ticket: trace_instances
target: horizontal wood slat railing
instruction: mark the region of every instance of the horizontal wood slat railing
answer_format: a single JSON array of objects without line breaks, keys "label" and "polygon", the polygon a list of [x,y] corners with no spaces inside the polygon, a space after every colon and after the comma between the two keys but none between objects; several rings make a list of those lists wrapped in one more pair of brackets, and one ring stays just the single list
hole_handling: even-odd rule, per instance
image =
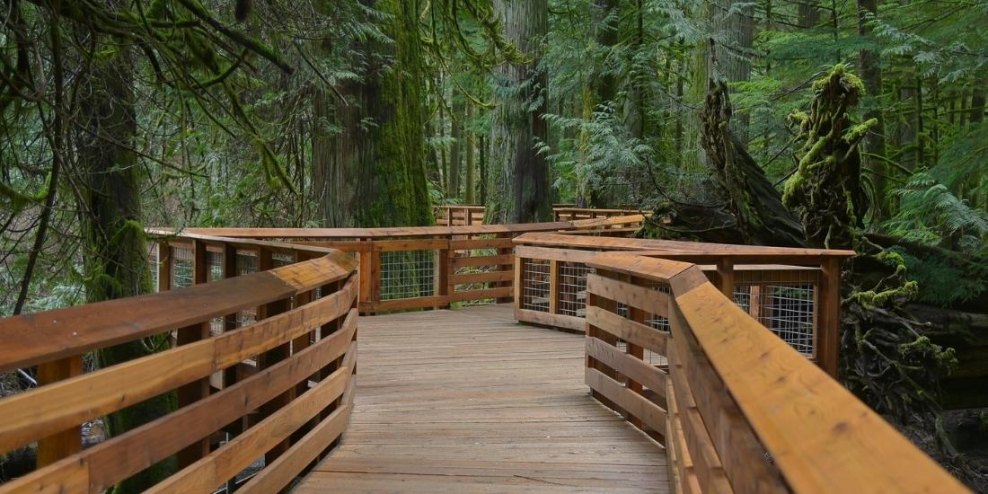
[{"label": "horizontal wood slat railing", "polygon": [[[669,461],[671,486],[675,492],[802,493],[867,492],[968,492],[956,480],[843,387],[735,305],[695,264],[639,256],[634,253],[601,253],[586,263],[596,271],[588,277],[586,382],[598,400],[665,445]],[[647,321],[661,316],[671,322],[667,331],[653,327]]]},{"label": "horizontal wood slat railing", "polygon": [[[38,469],[27,475],[0,485],[0,492],[100,492],[170,457],[177,456],[179,471],[152,489],[156,492],[210,492],[233,479],[263,455],[266,466],[240,488],[249,492],[277,492],[333,446],[348,421],[356,360],[358,273],[353,258],[333,249],[192,235],[158,239],[155,249],[158,293],[0,320],[0,372],[33,366],[46,377],[39,387],[0,400],[0,454],[38,441]],[[80,425],[168,392],[176,394],[177,410],[82,451]],[[83,365],[84,354],[148,337],[171,348],[144,357],[86,372]]]},{"label": "horizontal wood slat railing", "polygon": [[[712,283],[753,318],[778,335],[802,354],[815,361],[832,376],[836,375],[838,355],[840,260],[853,255],[851,251],[782,248],[607,237],[588,238],[581,236],[539,232],[525,234],[515,238],[515,313],[518,320],[582,333],[586,328],[588,263],[598,252],[633,251],[638,255],[697,263]],[[654,327],[668,328],[668,319],[658,316],[649,323]]]},{"label": "horizontal wood slat railing", "polygon": [[[483,225],[486,211],[485,206],[475,205],[447,205],[433,207],[437,225],[446,226],[472,226]],[[553,207],[553,221],[557,222],[639,215],[643,214],[641,210],[627,208],[623,209],[608,209],[580,208],[573,206],[562,206],[558,205]]]},{"label": "horizontal wood slat railing", "polygon": [[273,229],[187,229],[185,234],[224,237],[288,240],[294,244],[336,249],[349,253],[359,260],[360,280],[359,310],[366,314],[388,311],[430,308],[448,308],[451,304],[484,301],[512,301],[515,275],[512,238],[528,232],[562,232],[585,235],[622,235],[641,226],[643,215],[535,224],[437,227]]}]

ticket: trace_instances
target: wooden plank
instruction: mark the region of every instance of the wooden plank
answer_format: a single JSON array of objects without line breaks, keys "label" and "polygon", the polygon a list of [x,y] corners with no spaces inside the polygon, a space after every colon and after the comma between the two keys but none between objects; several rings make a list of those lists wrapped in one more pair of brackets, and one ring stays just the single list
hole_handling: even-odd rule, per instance
[{"label": "wooden plank", "polygon": [[668,334],[665,332],[622,317],[614,313],[595,306],[588,306],[587,319],[588,323],[621,339],[662,355],[666,354]]},{"label": "wooden plank", "polygon": [[596,338],[586,337],[586,350],[587,354],[619,372],[619,373],[640,383],[664,397],[666,389],[666,374],[659,369],[648,364],[637,358],[622,352],[617,348],[607,344]]},{"label": "wooden plank", "polygon": [[628,389],[621,383],[609,377],[599,370],[592,368],[586,368],[585,380],[588,386],[619,406],[621,411],[625,411],[637,418],[656,431],[665,431],[665,425],[667,418],[666,411],[654,403]]},{"label": "wooden plank", "polygon": [[493,299],[503,298],[512,296],[513,291],[513,287],[501,287],[497,288],[493,288],[477,290],[458,291],[448,296],[449,303],[456,302],[467,301],[472,300]]},{"label": "wooden plank", "polygon": [[[238,492],[264,494],[278,492],[289,484],[324,450],[330,447],[331,443],[340,437],[343,433],[350,415],[351,407],[345,403],[323,420],[310,432],[287,451],[285,455],[268,465],[241,488]],[[353,395],[353,386],[356,381],[351,379],[344,394],[344,403]]]},{"label": "wooden plank", "polygon": [[458,257],[454,257],[451,262],[451,266],[454,270],[461,268],[468,267],[512,265],[514,261],[514,255],[496,255],[492,256],[480,256]]},{"label": "wooden plank", "polygon": [[375,312],[394,310],[402,310],[426,308],[430,308],[434,306],[447,305],[451,302],[449,296],[428,296],[426,297],[420,297],[396,299],[374,302],[361,306],[362,311],[367,310]]},{"label": "wooden plank", "polygon": [[549,260],[549,283],[548,287],[549,301],[548,305],[550,314],[559,314],[559,306],[561,286],[560,270],[559,261],[555,260]]},{"label": "wooden plank", "polygon": [[74,455],[48,467],[37,471],[3,485],[0,491],[9,488],[11,492],[42,492],[45,486],[58,486],[65,492],[78,492],[70,487],[77,479],[79,465],[86,465],[84,491],[99,492],[170,456],[200,437],[204,437],[262,405],[303,378],[344,354],[356,330],[357,316],[354,310],[347,317],[342,331],[322,340],[292,357],[191,405]]},{"label": "wooden plank", "polygon": [[450,276],[450,283],[454,285],[505,281],[509,281],[513,279],[514,275],[514,271],[491,271],[487,272],[459,274]]},{"label": "wooden plank", "polygon": [[449,240],[445,239],[416,239],[412,240],[373,240],[373,250],[381,252],[410,251],[447,249],[449,246]]},{"label": "wooden plank", "polygon": [[583,318],[560,314],[550,314],[546,312],[542,312],[524,309],[515,309],[515,316],[518,321],[553,327],[559,329],[568,330],[582,333],[586,331],[586,322]]},{"label": "wooden plank", "polygon": [[289,341],[310,328],[346,314],[355,292],[352,280],[344,290],[311,304],[210,339],[193,343],[59,382],[10,397],[0,402],[0,447],[0,451],[6,451],[28,443],[53,430],[63,430],[99,416],[107,414],[198,379]]},{"label": "wooden plank", "polygon": [[[78,422],[73,425],[53,434],[48,435],[39,439],[37,448],[36,465],[39,469],[78,452],[81,448],[81,429]],[[39,365],[37,369],[37,380],[39,386],[44,386],[83,374],[83,360],[81,355]],[[0,447],[0,451],[7,450]]]},{"label": "wooden plank", "polygon": [[[722,465],[721,460],[708,432],[708,427],[703,420],[694,399],[693,388],[686,370],[679,359],[685,347],[682,338],[678,338],[680,326],[676,326],[675,351],[670,352],[669,366],[677,408],[678,418],[683,431],[686,445],[693,460],[697,478],[703,492],[734,492]],[[757,486],[762,490],[746,491],[744,482],[738,482],[742,487],[738,492],[787,492],[781,483],[766,483]],[[749,459],[749,464],[757,462]],[[739,474],[735,479],[741,481]],[[714,410],[707,414],[716,414]]]},{"label": "wooden plank", "polygon": [[158,493],[211,492],[218,486],[244,469],[267,451],[283,441],[295,430],[310,420],[344,392],[350,378],[351,367],[342,367],[297,399],[288,404],[195,464],[157,484],[145,492]]},{"label": "wooden plank", "polygon": [[839,358],[840,332],[840,292],[841,266],[840,259],[831,257],[824,263],[817,292],[817,303],[815,333],[815,357],[820,367],[832,377],[836,378]]},{"label": "wooden plank", "polygon": [[651,239],[641,239],[614,237],[586,237],[561,233],[539,232],[529,232],[516,238],[516,244],[546,247],[560,247],[576,249],[645,251],[661,252],[670,255],[714,255],[731,257],[738,264],[743,264],[737,258],[775,261],[774,264],[792,264],[789,259],[817,259],[810,264],[818,265],[829,257],[847,258],[856,254],[850,250],[835,250],[757,246],[705,243]]},{"label": "wooden plank", "polygon": [[598,274],[589,273],[587,277],[587,283],[588,291],[619,303],[640,309],[651,314],[667,317],[667,310],[670,296],[664,292],[614,279],[605,278]]},{"label": "wooden plank", "polygon": [[[309,269],[322,274],[315,276],[325,281],[344,278],[347,272],[340,270],[334,259],[324,257],[270,271],[193,286],[183,289],[19,316],[0,320],[0,372],[26,367],[71,356],[76,356],[94,350],[185,327],[272,301],[286,298],[309,289],[310,280],[294,275]],[[141,314],[140,318],[121,317],[121,314]],[[283,269],[293,274],[284,274]]]},{"label": "wooden plank", "polygon": [[456,240],[450,240],[449,245],[450,249],[459,251],[466,250],[504,249],[513,247],[513,243],[511,238],[492,238],[488,239],[478,239]]},{"label": "wooden plank", "polygon": [[967,492],[960,483],[898,433],[894,428],[825,373],[743,312],[718,292],[712,285],[707,284],[675,297],[702,350],[765,448],[770,452],[790,487],[799,492],[832,492],[871,490],[949,492]]},{"label": "wooden plank", "polygon": [[[679,405],[683,422],[689,419],[687,413],[694,408],[698,411],[719,455],[719,460],[731,481],[736,492],[779,492],[787,490],[777,469],[768,459],[765,449],[750,426],[744,419],[737,405],[711,367],[709,361],[697,344],[692,330],[677,307],[673,306],[673,316],[670,321],[674,337],[676,360],[683,375],[674,375],[674,386],[691,389],[688,401],[680,397]],[[691,452],[697,465],[701,461],[695,448]],[[687,435],[688,442],[696,439]],[[714,288],[708,282],[707,287]]]},{"label": "wooden plank", "polygon": [[446,311],[410,312],[360,318],[360,376],[351,419],[342,443],[292,490],[297,493],[338,492],[549,492],[559,494],[606,492],[626,494],[666,492],[665,450],[589,397],[583,378],[584,337],[515,323],[510,305],[482,305]]},{"label": "wooden plank", "polygon": [[581,250],[554,248],[534,247],[521,244],[515,238],[515,255],[524,258],[546,260],[552,260],[581,263],[586,263],[592,260],[600,252],[588,250]]}]

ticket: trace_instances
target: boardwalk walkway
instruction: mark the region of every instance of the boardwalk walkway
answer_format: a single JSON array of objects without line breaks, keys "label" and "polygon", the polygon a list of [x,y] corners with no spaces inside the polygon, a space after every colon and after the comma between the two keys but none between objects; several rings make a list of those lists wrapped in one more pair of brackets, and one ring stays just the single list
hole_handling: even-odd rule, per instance
[{"label": "boardwalk walkway", "polygon": [[360,319],[356,406],[341,446],[311,472],[293,492],[301,494],[328,492],[368,493],[401,492],[528,492],[551,493],[603,492],[623,493],[666,492],[668,487],[665,452],[644,435],[592,399],[584,382],[584,337],[515,323],[510,306],[480,306],[462,309],[365,317]]}]

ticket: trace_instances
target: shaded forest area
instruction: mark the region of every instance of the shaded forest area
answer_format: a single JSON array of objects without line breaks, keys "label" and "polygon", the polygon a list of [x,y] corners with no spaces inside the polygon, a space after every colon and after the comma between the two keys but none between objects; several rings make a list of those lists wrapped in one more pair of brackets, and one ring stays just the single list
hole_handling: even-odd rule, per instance
[{"label": "shaded forest area", "polygon": [[[0,62],[0,317],[134,295],[151,289],[144,226],[366,227],[433,224],[432,205],[484,204],[488,223],[550,221],[552,203],[635,208],[656,213],[639,235],[723,242],[855,249],[859,255],[844,266],[841,381],[971,487],[988,491],[988,123],[984,122],[988,89],[987,0],[370,0],[267,2],[252,0],[1,0]],[[108,419],[105,432],[117,435],[175,406],[173,396],[163,396]],[[145,341],[98,353],[86,365],[107,365],[159,351],[166,341]],[[138,491],[173,466],[166,462],[117,487],[120,492]],[[32,369],[0,377],[0,394],[32,386]],[[0,458],[0,478],[9,475],[16,458]]]}]

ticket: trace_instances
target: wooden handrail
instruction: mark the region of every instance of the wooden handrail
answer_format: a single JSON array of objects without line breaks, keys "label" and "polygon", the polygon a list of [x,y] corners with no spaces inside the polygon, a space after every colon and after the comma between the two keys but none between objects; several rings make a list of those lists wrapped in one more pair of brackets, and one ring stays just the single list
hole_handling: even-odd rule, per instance
[{"label": "wooden handrail", "polygon": [[[588,285],[587,383],[601,402],[624,416],[664,444],[669,455],[671,487],[682,492],[968,492],[957,481],[857,398],[735,305],[695,265],[640,256],[633,253],[603,253],[588,262],[596,271]],[[670,331],[664,331],[644,322],[657,315],[669,318]],[[628,307],[628,316],[619,315],[618,302]],[[617,346],[618,339],[628,342],[624,350]],[[656,286],[666,286],[666,292],[656,290]]]},{"label": "wooden handrail", "polygon": [[622,235],[642,224],[643,215],[590,219],[563,222],[513,225],[492,225],[355,229],[189,229],[182,233],[189,237],[212,239],[228,236],[243,238],[276,238],[293,240],[292,245],[316,248],[332,248],[353,254],[360,262],[361,289],[359,303],[361,312],[367,314],[385,311],[449,307],[453,304],[483,300],[511,301],[513,295],[514,265],[512,237],[533,231],[568,232],[583,232],[595,235]]},{"label": "wooden handrail", "polygon": [[[609,236],[591,238],[566,234],[538,232],[524,234],[515,238],[515,311],[517,320],[578,332],[586,331],[584,305],[586,285],[587,262],[599,252],[633,252],[640,256],[697,263],[722,293],[746,307],[750,315],[783,335],[805,355],[813,359],[832,376],[836,375],[838,359],[840,261],[853,255],[853,251],[750,246],[626,238]],[[773,317],[773,311],[784,310],[783,317]]]},{"label": "wooden handrail", "polygon": [[[385,239],[508,234],[519,234],[529,232],[553,232],[596,228],[617,225],[640,225],[644,217],[640,215],[628,215],[620,217],[539,223],[496,225],[397,227],[369,228],[187,228],[181,233],[206,235],[218,237],[259,239],[303,239],[316,240]],[[157,228],[153,231],[172,231],[169,229]]]},{"label": "wooden handrail", "polygon": [[[358,262],[342,252],[325,248],[187,235],[161,241],[162,276],[174,267],[173,248],[192,249],[193,286],[169,291],[170,283],[161,284],[163,292],[0,320],[0,370],[39,365],[39,371],[66,362],[80,362],[84,353],[155,335],[173,336],[173,348],[83,374],[81,367],[55,376],[40,387],[0,400],[0,453],[38,441],[39,466],[33,473],[0,485],[0,493],[57,490],[68,492],[99,492],[177,453],[181,470],[154,489],[186,492],[188,488],[211,490],[235,476],[262,455],[267,458],[263,487],[277,491],[326,451],[341,433],[348,417],[356,358]],[[82,451],[80,424],[175,390],[181,408],[158,419]],[[212,252],[222,256],[227,279],[210,282],[205,258]],[[251,252],[260,272],[237,276],[236,252]],[[235,314],[246,310],[257,314],[257,321],[237,325]],[[219,447],[214,442],[217,432],[236,437]],[[275,268],[271,256],[279,256],[287,265]]]}]

